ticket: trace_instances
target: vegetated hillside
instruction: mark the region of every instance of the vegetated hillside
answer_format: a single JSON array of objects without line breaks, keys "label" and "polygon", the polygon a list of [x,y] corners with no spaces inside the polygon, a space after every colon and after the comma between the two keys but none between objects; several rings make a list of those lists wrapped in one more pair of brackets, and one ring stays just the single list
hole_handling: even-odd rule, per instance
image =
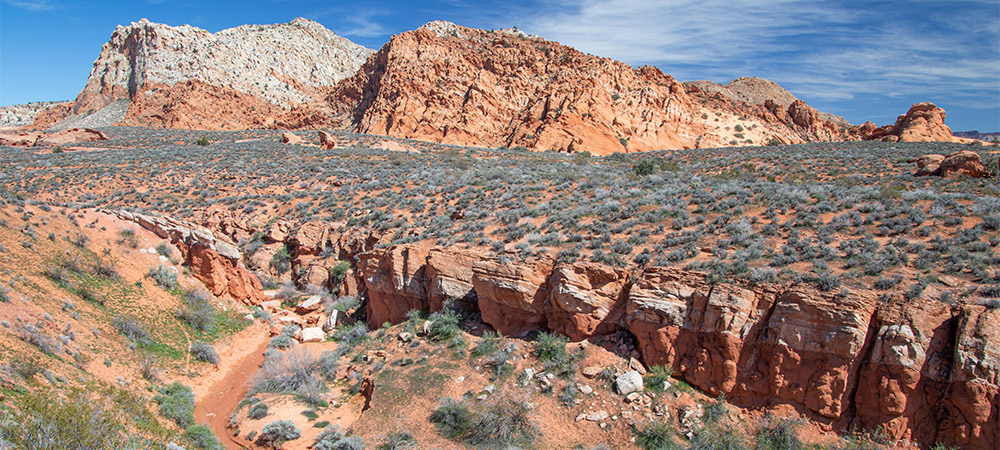
[{"label": "vegetated hillside", "polygon": [[[276,131],[202,132],[109,128],[110,140],[88,143],[89,151],[56,154],[5,148],[0,157],[7,168],[0,183],[10,195],[77,207],[135,208],[197,223],[241,245],[242,264],[258,273],[265,286],[290,283],[299,289],[324,289],[346,298],[341,309],[377,328],[384,322],[420,325],[414,309],[445,315],[449,299],[467,316],[467,331],[491,327],[506,336],[552,331],[602,346],[650,371],[659,370],[743,407],[798,415],[829,430],[879,429],[882,437],[983,449],[998,441],[997,333],[993,327],[1000,302],[998,190],[996,179],[913,177],[916,167],[905,161],[930,153],[973,150],[995,167],[993,148],[949,144],[864,142],[691,150],[605,157],[454,147],[334,132],[343,148],[322,150],[307,137],[305,145],[282,145]],[[351,357],[354,369],[336,375],[364,382],[363,361],[406,361],[407,355]],[[613,434],[634,421],[639,430],[657,421],[641,415],[624,422],[596,420]],[[303,325],[336,319],[334,302],[323,316],[304,309]],[[415,151],[397,152],[373,148],[387,140]],[[390,391],[369,376],[373,399]],[[683,416],[675,408],[666,423],[683,429]],[[248,422],[240,433],[264,432],[262,422]],[[298,310],[300,300],[292,293],[284,311]]]},{"label": "vegetated hillside", "polygon": [[[321,111],[311,109],[337,81],[353,74],[372,51],[335,34],[318,23],[299,18],[288,23],[271,25],[246,25],[213,33],[187,25],[174,27],[142,20],[116,29],[96,60],[86,84],[74,102],[69,123],[85,120],[87,116],[102,117],[103,123],[87,123],[86,126],[107,126],[118,122],[128,125],[218,129],[301,127],[317,121],[327,125],[331,120]],[[116,101],[128,104],[127,108],[116,107]],[[115,114],[102,114],[105,108]]]},{"label": "vegetated hillside", "polygon": [[0,208],[0,350],[0,443],[11,448],[174,449],[168,444],[201,442],[203,448],[213,448],[211,431],[194,423],[190,385],[198,395],[204,394],[203,380],[217,369],[212,365],[234,357],[233,337],[255,331],[243,316],[248,309],[227,299],[215,298],[181,266],[181,253],[168,242],[139,227],[93,211],[27,202],[4,196]]}]

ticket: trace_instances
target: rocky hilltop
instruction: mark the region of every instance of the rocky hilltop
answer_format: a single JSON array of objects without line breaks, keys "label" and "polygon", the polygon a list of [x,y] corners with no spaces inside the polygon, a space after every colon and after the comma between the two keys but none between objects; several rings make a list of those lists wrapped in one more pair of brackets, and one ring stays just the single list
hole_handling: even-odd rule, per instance
[{"label": "rocky hilltop", "polygon": [[776,139],[784,143],[839,139],[843,136],[837,125],[826,121],[802,102],[791,110],[782,107],[778,116],[762,105],[736,105],[724,97],[711,98],[708,92],[693,94],[681,83],[653,67],[634,68],[621,62],[585,54],[567,46],[512,30],[488,31],[462,27],[446,22],[435,22],[396,36],[377,53],[354,76],[339,84],[332,98],[334,108],[351,115],[356,131],[463,145],[525,147],[536,150],[585,151],[600,155],[618,152],[744,145]]},{"label": "rocky hilltop", "polygon": [[246,25],[213,33],[187,25],[174,27],[142,20],[116,29],[96,60],[87,82],[73,105],[73,113],[87,115],[123,100],[131,102],[124,117],[118,119],[125,125],[232,129],[273,126],[277,116],[291,108],[321,99],[326,89],[355,72],[372,51],[337,35],[316,22],[298,18],[288,23],[271,25]]},{"label": "rocky hilltop", "polygon": [[724,86],[705,81],[681,83],[654,67],[637,67],[595,56],[516,30],[478,30],[438,21],[395,36],[377,52],[363,48],[304,18],[284,24],[243,26],[214,33],[189,26],[172,27],[144,20],[117,28],[100,54],[85,86],[72,105],[55,107],[37,117],[34,128],[79,128],[118,125],[219,130],[329,128],[451,144],[486,147],[523,147],[537,151],[588,152],[598,155],[652,150],[873,139],[952,140],[942,109],[919,103],[895,125],[853,127],[842,118],[816,110],[772,81],[747,77],[737,78]]}]

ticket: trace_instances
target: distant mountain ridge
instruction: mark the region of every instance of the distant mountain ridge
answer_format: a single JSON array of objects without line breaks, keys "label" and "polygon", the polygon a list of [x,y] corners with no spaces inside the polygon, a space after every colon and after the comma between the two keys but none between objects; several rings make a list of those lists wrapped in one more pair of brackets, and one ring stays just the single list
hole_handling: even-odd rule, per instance
[{"label": "distant mountain ridge", "polygon": [[470,146],[507,147],[603,154],[670,149],[869,139],[953,139],[943,123],[944,111],[930,104],[921,107],[916,118],[880,128],[872,124],[854,127],[838,116],[817,111],[773,81],[741,76],[724,86],[706,81],[682,83],[654,67],[635,67],[610,59],[585,54],[575,49],[515,30],[478,30],[439,20],[397,35],[376,52],[353,43],[317,23],[301,18],[282,24],[241,26],[213,33],[190,26],[173,27],[144,20],[117,28],[103,47],[86,84],[72,105],[56,105],[35,118],[36,127],[68,127],[117,125],[227,130],[261,128],[330,128]]}]

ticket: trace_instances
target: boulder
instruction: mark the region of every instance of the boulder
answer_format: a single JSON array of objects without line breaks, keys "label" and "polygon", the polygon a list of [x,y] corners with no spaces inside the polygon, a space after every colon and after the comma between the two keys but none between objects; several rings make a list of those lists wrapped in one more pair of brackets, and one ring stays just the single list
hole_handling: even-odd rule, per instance
[{"label": "boulder", "polygon": [[319,139],[320,147],[324,149],[335,149],[337,145],[336,140],[328,133],[324,131],[318,131],[318,135]]},{"label": "boulder", "polygon": [[943,177],[950,177],[967,176],[975,178],[980,178],[990,176],[982,162],[979,154],[971,151],[959,151],[947,155],[940,163],[940,175]]},{"label": "boulder", "polygon": [[41,146],[52,147],[77,143],[105,140],[109,138],[102,132],[97,130],[89,129],[72,128],[54,132],[41,137],[35,142],[34,146]]},{"label": "boulder", "polygon": [[293,133],[289,132],[284,132],[281,136],[282,143],[293,145],[300,144],[302,140],[301,138]]},{"label": "boulder", "polygon": [[319,295],[313,295],[308,298],[297,305],[296,305],[295,310],[299,315],[304,315],[317,310],[322,306],[322,297]]},{"label": "boulder", "polygon": [[626,395],[643,390],[643,379],[639,372],[632,370],[619,375],[615,380],[615,389],[619,394]]},{"label": "boulder", "polygon": [[325,338],[325,333],[321,328],[317,327],[309,327],[307,328],[303,328],[300,333],[300,341],[304,343],[309,342],[322,342]]}]

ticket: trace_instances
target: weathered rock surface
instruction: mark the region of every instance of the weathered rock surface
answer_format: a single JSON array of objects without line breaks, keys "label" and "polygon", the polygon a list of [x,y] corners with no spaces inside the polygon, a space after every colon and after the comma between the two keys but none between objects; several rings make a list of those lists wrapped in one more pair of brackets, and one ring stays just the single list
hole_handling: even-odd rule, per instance
[{"label": "weathered rock surface", "polygon": [[[617,304],[628,279],[627,273],[623,270],[618,270],[602,265],[592,263],[556,264],[551,276],[551,292],[550,303],[545,312],[548,327],[552,330],[568,336],[572,341],[580,341],[594,334],[609,315],[612,309]],[[615,321],[610,320],[605,332],[615,329]]]},{"label": "weathered rock surface", "polygon": [[73,128],[69,129],[61,130],[50,133],[36,132],[21,132],[0,134],[0,145],[5,145],[19,147],[34,147],[38,146],[47,147],[53,147],[79,143],[90,142],[109,139],[104,133],[98,130]]},{"label": "weathered rock surface", "polygon": [[10,128],[25,127],[33,124],[40,115],[56,110],[65,109],[70,102],[32,102],[29,103],[5,106],[0,107],[0,128]]},{"label": "weathered rock surface", "polygon": [[[408,310],[438,305],[449,299],[475,299],[484,322],[507,336],[535,330],[554,330],[579,339],[631,331],[645,366],[667,365],[677,377],[713,395],[724,394],[729,401],[748,407],[790,406],[813,421],[834,429],[881,427],[891,438],[985,450],[1000,437],[1000,330],[993,325],[1000,319],[1000,310],[979,306],[953,306],[931,299],[879,301],[877,292],[860,289],[843,296],[823,293],[810,286],[754,286],[725,283],[709,284],[705,274],[676,268],[648,267],[629,280],[623,271],[589,263],[554,263],[550,260],[500,261],[482,250],[434,247],[423,243],[375,247],[383,238],[369,233],[347,231],[321,239],[320,247],[334,246],[344,259],[356,258],[370,326],[403,321]],[[293,246],[291,236],[308,235],[290,224],[275,231],[285,241],[272,244]],[[595,376],[601,366],[584,368],[585,376]],[[643,368],[637,361],[630,361],[630,369]]]},{"label": "weathered rock surface", "polygon": [[310,119],[281,114],[282,109],[313,103],[320,104],[326,91],[338,81],[354,73],[372,51],[336,35],[316,22],[298,18],[288,23],[271,25],[246,25],[213,33],[187,25],[174,27],[142,20],[116,29],[96,60],[86,85],[74,103],[73,112],[79,114],[99,110],[121,98],[133,101],[123,124],[200,128],[234,129],[276,125],[282,122],[310,122],[327,119],[321,115]]},{"label": "weathered rock surface", "polygon": [[976,178],[987,177],[991,175],[983,163],[979,154],[971,151],[959,151],[946,155],[929,154],[907,161],[918,165],[918,170],[913,176],[934,176],[949,177],[968,176]]},{"label": "weathered rock surface", "polygon": [[948,142],[956,142],[956,138],[952,134],[951,129],[944,123],[946,115],[945,110],[929,102],[915,103],[905,114],[899,116],[894,124],[878,127],[869,122],[853,129],[851,133],[857,135],[864,140],[873,140],[915,142],[935,141]]},{"label": "weathered rock surface", "polygon": [[551,261],[543,260],[503,263],[493,260],[486,260],[473,265],[473,283],[483,320],[503,335],[517,335],[529,331],[544,329],[546,325],[545,310],[551,286],[549,279],[553,265]]},{"label": "weathered rock surface", "polygon": [[771,122],[725,101],[710,104],[691,100],[684,85],[653,67],[633,68],[623,63],[584,54],[574,49],[512,30],[488,31],[467,28],[444,22],[432,22],[417,30],[396,35],[363,65],[358,73],[338,84],[331,97],[338,111],[352,118],[352,125],[357,131],[460,145],[521,146],[536,150],[587,151],[602,156],[610,153],[728,145],[739,132],[716,124],[717,116],[759,128],[762,135],[783,135],[789,142],[830,137],[811,135],[812,128],[794,128],[783,122]]},{"label": "weathered rock surface", "polygon": [[218,237],[210,231],[169,218],[123,211],[105,211],[124,220],[132,221],[177,245],[197,278],[203,281],[211,292],[217,296],[228,294],[233,298],[248,304],[258,304],[265,299],[260,282],[241,262],[240,250],[232,243]]},{"label": "weathered rock surface", "polygon": [[377,327],[386,322],[398,323],[405,320],[407,311],[428,308],[426,265],[429,245],[409,244],[385,249],[378,249],[358,255],[358,268],[366,286],[368,298],[366,308],[367,322],[370,327]]},{"label": "weathered rock surface", "polygon": [[460,307],[466,310],[478,310],[477,298],[473,283],[473,266],[477,263],[486,259],[487,255],[482,252],[435,247],[429,251],[427,261],[428,297],[431,312],[436,312],[442,309],[446,302],[453,301]]}]

